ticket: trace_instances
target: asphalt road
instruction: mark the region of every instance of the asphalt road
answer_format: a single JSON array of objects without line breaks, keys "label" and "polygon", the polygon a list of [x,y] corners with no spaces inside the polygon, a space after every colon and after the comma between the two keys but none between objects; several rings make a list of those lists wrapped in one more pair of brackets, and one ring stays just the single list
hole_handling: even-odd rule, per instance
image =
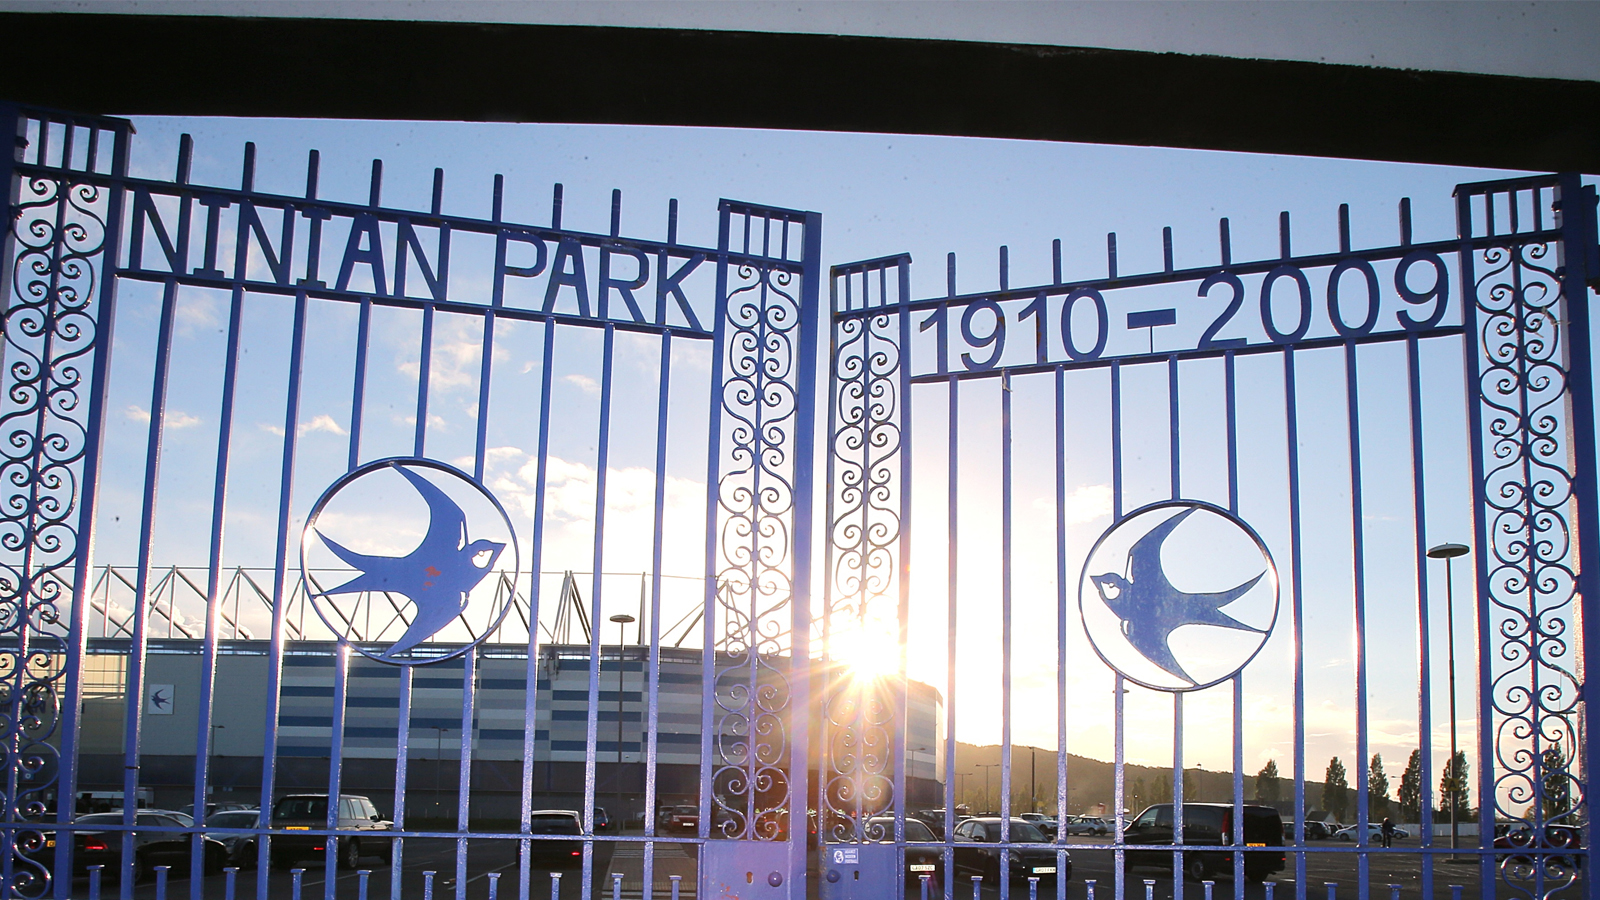
[{"label": "asphalt road", "polygon": [[[1387,852],[1377,848],[1366,856],[1367,900],[1392,900],[1392,885],[1400,885],[1399,900],[1452,900],[1452,886],[1460,886],[1466,900],[1479,898],[1479,869],[1475,862],[1451,862],[1443,855],[1433,861],[1433,895],[1429,899],[1422,894],[1423,862],[1412,839]],[[476,839],[469,842],[462,895],[473,900],[497,898],[517,898],[520,875],[516,842]],[[458,896],[455,841],[407,839],[400,876],[401,898],[427,897],[425,872],[432,872],[432,897],[447,900]],[[1310,900],[1361,900],[1359,858],[1348,845],[1321,842],[1310,845],[1306,854],[1306,897]],[[324,867],[310,863],[300,875],[301,900],[359,900],[365,870],[365,897],[380,900],[392,897],[393,868],[372,857],[363,860],[363,870],[334,870],[331,892]],[[1108,838],[1073,837],[1070,844],[1074,872],[1065,892],[1069,900],[1090,900],[1089,881],[1095,881],[1093,900],[1115,900],[1114,861]],[[593,900],[608,900],[613,894],[612,871],[623,873],[622,898],[641,896],[642,845],[597,841],[591,863]],[[1127,873],[1125,900],[1206,900],[1204,885],[1191,881],[1176,887],[1168,869],[1140,866]],[[670,898],[669,874],[681,875],[681,900],[694,897],[696,855],[693,845],[657,844],[655,897]],[[583,900],[582,867],[560,868],[559,892],[553,893],[552,869],[536,865],[530,879],[530,895],[537,899]],[[1246,882],[1241,893],[1246,900],[1293,900],[1297,897],[1294,854],[1288,856],[1284,870],[1273,877],[1272,895],[1265,884]],[[267,898],[294,900],[294,874],[275,868],[268,873]],[[257,871],[238,871],[234,896],[241,900],[257,900]],[[165,896],[170,900],[191,898],[192,884],[184,872],[171,872]],[[226,897],[227,875],[219,874],[202,879],[202,897],[213,900]],[[1230,879],[1220,876],[1213,888],[1213,900],[1227,900],[1241,896]],[[156,883],[135,886],[134,900],[159,900]],[[977,900],[994,900],[1002,895],[998,885],[981,884]],[[973,898],[971,879],[964,878],[954,887],[957,900]],[[1030,896],[1027,882],[1009,884],[1008,897],[1023,900]],[[120,897],[119,884],[108,878],[100,895],[107,900]],[[1578,887],[1550,891],[1550,896],[1578,898]],[[1057,897],[1053,884],[1041,884],[1039,900]],[[88,897],[87,879],[78,879],[73,895]],[[907,899],[920,898],[920,885],[907,883]],[[1502,883],[1496,893],[1502,897],[1522,893]],[[812,877],[810,897],[817,898],[819,880]]]}]

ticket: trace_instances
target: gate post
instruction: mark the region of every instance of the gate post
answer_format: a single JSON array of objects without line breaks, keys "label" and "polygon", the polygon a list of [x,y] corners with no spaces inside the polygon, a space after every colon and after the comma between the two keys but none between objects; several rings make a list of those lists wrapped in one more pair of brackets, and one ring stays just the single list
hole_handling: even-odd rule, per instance
[{"label": "gate post", "polygon": [[125,120],[50,113],[8,105],[0,110],[0,129],[12,135],[13,147],[0,157],[7,192],[4,243],[4,364],[0,385],[11,406],[0,420],[0,442],[10,449],[0,460],[6,494],[0,500],[0,526],[8,535],[0,549],[0,616],[5,633],[5,665],[0,674],[4,809],[0,813],[0,891],[9,897],[70,896],[73,839],[59,835],[50,853],[43,830],[52,819],[59,827],[73,820],[81,694],[80,680],[99,451],[121,210],[121,179],[126,176],[128,124]]},{"label": "gate post", "polygon": [[[1600,275],[1587,269],[1600,237],[1593,232],[1592,194],[1584,189],[1579,174],[1561,174],[1557,212],[1562,235],[1557,268],[1561,283],[1569,349],[1567,363],[1569,395],[1568,413],[1571,424],[1571,457],[1574,461],[1573,484],[1578,536],[1577,586],[1581,602],[1578,658],[1582,704],[1577,733],[1582,744],[1568,765],[1578,765],[1579,794],[1587,807],[1585,847],[1593,848],[1593,800],[1587,790],[1593,773],[1600,771],[1600,747],[1589,734],[1590,719],[1600,701],[1600,670],[1589,672],[1590,653],[1600,652],[1600,536],[1600,491],[1597,486],[1593,369],[1588,280]],[[1582,874],[1585,900],[1600,900],[1600,882],[1589,865]],[[1538,786],[1542,798],[1545,787],[1542,778]]]},{"label": "gate post", "polygon": [[700,868],[701,896],[738,888],[744,898],[805,896],[809,689],[809,651],[816,370],[821,215],[723,200],[720,207],[716,312],[707,479],[707,525],[699,833],[705,839]]}]

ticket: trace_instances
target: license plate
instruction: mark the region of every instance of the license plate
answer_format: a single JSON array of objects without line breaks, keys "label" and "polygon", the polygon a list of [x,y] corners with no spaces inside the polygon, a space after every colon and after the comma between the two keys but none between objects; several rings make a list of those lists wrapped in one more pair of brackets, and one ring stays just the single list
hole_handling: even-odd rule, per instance
[{"label": "license plate", "polygon": [[1057,870],[1055,866],[1042,866],[1040,867],[1033,867],[1031,871],[1034,874],[1055,874]]},{"label": "license plate", "polygon": [[1264,847],[1267,845],[1263,842],[1248,842],[1246,847]]},{"label": "license plate", "polygon": [[912,872],[932,872],[936,871],[936,865],[932,864],[913,864],[907,867]]},{"label": "license plate", "polygon": [[284,830],[295,831],[306,831],[310,830],[310,826],[284,826]]}]

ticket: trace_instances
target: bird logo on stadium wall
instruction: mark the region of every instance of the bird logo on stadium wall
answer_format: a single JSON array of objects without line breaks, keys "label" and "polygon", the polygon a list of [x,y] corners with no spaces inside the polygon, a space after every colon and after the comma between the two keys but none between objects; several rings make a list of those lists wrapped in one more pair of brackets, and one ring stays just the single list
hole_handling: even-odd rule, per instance
[{"label": "bird logo on stadium wall", "polygon": [[[1263,645],[1277,616],[1277,576],[1266,546],[1247,525],[1222,509],[1192,500],[1151,505],[1130,514],[1102,535],[1086,561],[1079,605],[1091,640],[1102,659],[1126,677],[1152,688],[1180,691],[1210,686],[1240,671]],[[1185,590],[1174,579],[1188,587],[1212,589]]]},{"label": "bird logo on stadium wall", "polygon": [[[488,635],[508,610],[507,591],[478,591],[510,546],[515,557],[515,540],[503,508],[477,482],[453,468],[427,459],[387,460],[360,468],[328,489],[308,520],[302,545],[302,565],[308,589],[324,622],[365,654],[380,661],[404,664],[436,661],[465,652],[465,647],[441,654],[412,652],[433,640],[447,641],[446,630],[459,621],[471,647]],[[358,481],[388,472],[399,474],[403,483],[390,478],[381,483],[390,489],[381,499],[395,499],[394,492],[407,490],[422,500],[427,512],[422,538],[409,552],[394,554],[361,552],[346,545],[354,538],[383,539],[388,535],[350,526],[375,520],[406,530],[407,518],[364,508],[364,501],[380,497],[375,490],[351,490],[351,503],[338,502],[342,493]],[[308,558],[324,551],[353,575],[330,587],[320,585],[328,570],[307,565]],[[422,472],[429,471],[461,481],[464,501],[486,513],[484,499],[497,515],[470,516],[463,503]],[[317,524],[326,516],[345,527],[338,539]],[[481,528],[503,533],[504,540],[493,540],[477,531]],[[364,644],[384,644],[397,629],[402,632],[381,650]],[[394,601],[398,597],[410,602],[409,608]],[[515,565],[509,581],[515,584]],[[483,517],[482,526],[470,522]]]}]

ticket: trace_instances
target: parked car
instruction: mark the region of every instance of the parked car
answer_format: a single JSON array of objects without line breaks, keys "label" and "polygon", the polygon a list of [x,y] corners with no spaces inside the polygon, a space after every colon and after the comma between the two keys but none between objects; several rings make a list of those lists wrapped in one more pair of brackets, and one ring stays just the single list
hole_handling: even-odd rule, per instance
[{"label": "parked car", "polygon": [[[340,794],[335,830],[356,833],[337,837],[337,859],[340,867],[354,869],[363,856],[376,856],[386,863],[391,862],[392,844],[382,833],[392,829],[393,823],[381,817],[369,799],[363,796]],[[296,794],[283,797],[274,804],[269,823],[273,829],[293,832],[327,828],[328,794],[318,794]],[[327,839],[321,835],[288,835],[274,835],[270,842],[273,865],[288,866],[301,859],[324,853]]]},{"label": "parked car", "polygon": [[[988,882],[997,884],[1000,880],[1002,819],[998,817],[975,817],[959,823],[955,830],[954,864],[958,875],[962,873],[981,875]],[[1071,857],[1065,857],[1065,867],[1058,872],[1058,851],[1049,847],[1011,847],[1009,859],[1010,865],[1008,875],[1012,880],[1038,876],[1043,883],[1071,879]],[[1031,823],[1020,818],[1008,820],[1011,845],[1049,843],[1042,832]]]},{"label": "parked car", "polygon": [[[1304,822],[1306,841],[1314,840],[1331,839],[1336,831],[1328,822],[1318,820],[1308,820]],[[1284,838],[1290,842],[1296,839],[1296,827],[1294,821],[1285,821],[1283,825],[1284,829]]]},{"label": "parked car", "polygon": [[[1243,807],[1244,821],[1243,832],[1247,848],[1259,847],[1263,850],[1245,851],[1244,870],[1248,880],[1259,881],[1284,868],[1284,855],[1281,850],[1283,843],[1283,826],[1276,808],[1247,804]],[[1174,820],[1172,803],[1151,805],[1124,829],[1125,843],[1137,845],[1162,845],[1161,850],[1129,850],[1125,856],[1125,867],[1150,866],[1169,868],[1173,865]],[[1183,841],[1186,848],[1227,845],[1233,842],[1233,808],[1231,804],[1213,803],[1184,803],[1183,808]],[[1233,871],[1232,851],[1188,850],[1184,856],[1184,876],[1197,881]]]},{"label": "parked car", "polygon": [[[945,832],[946,811],[942,808],[936,809],[926,809],[918,811],[914,815],[929,826],[932,831],[942,839]],[[967,813],[967,807],[958,805],[956,811],[954,822],[958,823],[970,817]]]},{"label": "parked car", "polygon": [[[1360,825],[1351,825],[1340,829],[1332,834],[1335,839],[1348,842],[1355,841],[1360,831]],[[1367,826],[1367,843],[1382,843],[1382,823],[1369,822]],[[1409,831],[1397,825],[1394,828],[1394,837],[1398,839],[1409,838],[1411,835]],[[1308,822],[1308,838],[1311,823]]]},{"label": "parked car", "polygon": [[[247,868],[257,863],[257,835],[248,833],[210,832],[205,833],[208,839],[214,839],[223,845],[227,852],[227,864]],[[216,811],[205,820],[205,828],[252,829],[260,827],[260,809],[255,809]]]},{"label": "parked car", "polygon": [[1022,813],[1019,817],[1033,824],[1050,840],[1054,840],[1057,834],[1058,824],[1056,819],[1041,813]]},{"label": "parked car", "polygon": [[183,827],[191,827],[195,824],[193,817],[187,813],[173,810],[147,808],[140,811],[143,812],[164,815],[177,820]]},{"label": "parked car", "polygon": [[602,807],[594,806],[594,831],[597,833],[609,830],[611,826],[610,820],[606,810]]},{"label": "parked car", "polygon": [[[916,888],[924,874],[929,875],[931,892],[942,895],[943,875],[942,849],[934,845],[941,841],[923,821],[907,816],[904,827],[905,845],[904,853],[906,866],[905,877],[907,885]],[[893,841],[895,824],[894,817],[883,816],[868,819],[868,828],[882,835],[884,841]],[[918,844],[925,844],[930,846],[914,846]]]},{"label": "parked car", "polygon": [[[554,868],[576,866],[581,864],[583,845],[582,840],[537,840],[529,842],[529,854],[532,859]],[[555,835],[581,837],[583,832],[580,812],[569,810],[535,810],[530,817],[530,835]]]},{"label": "parked car", "polygon": [[1503,824],[1495,826],[1495,837],[1493,845],[1496,849],[1526,850],[1548,854],[1537,856],[1511,853],[1504,858],[1514,865],[1533,865],[1535,859],[1547,860],[1556,865],[1571,869],[1581,866],[1583,855],[1549,854],[1553,850],[1581,850],[1583,846],[1581,829],[1567,825],[1545,825],[1542,840],[1535,840],[1535,830],[1525,822],[1512,825]]},{"label": "parked car", "polygon": [[670,833],[689,834],[698,833],[699,815],[698,807],[692,806],[679,806],[670,808],[668,812],[663,830]]},{"label": "parked car", "polygon": [[[204,815],[205,819],[218,812],[253,809],[258,808],[248,803],[232,802],[209,802],[205,804]],[[194,818],[194,804],[190,803],[182,807],[180,811],[183,815]]]},{"label": "parked car", "polygon": [[1114,827],[1103,818],[1093,816],[1081,815],[1068,820],[1061,826],[1067,835],[1104,835],[1110,833]]},{"label": "parked car", "polygon": [[[92,865],[102,865],[113,878],[121,871],[123,831],[95,831],[93,826],[123,826],[123,813],[119,811],[80,816],[74,822],[81,826],[90,826],[88,830],[75,830],[74,872],[83,873]],[[158,864],[171,866],[176,870],[188,870],[191,862],[192,832],[135,830],[133,834],[134,855],[133,876],[136,882],[150,877]],[[180,819],[166,813],[141,810],[136,813],[134,826],[164,829],[188,828]],[[222,844],[207,837],[205,841],[204,863],[207,874],[220,871],[226,862],[226,850]],[[55,831],[46,831],[40,848],[28,854],[48,865],[53,861],[57,835]]]}]

